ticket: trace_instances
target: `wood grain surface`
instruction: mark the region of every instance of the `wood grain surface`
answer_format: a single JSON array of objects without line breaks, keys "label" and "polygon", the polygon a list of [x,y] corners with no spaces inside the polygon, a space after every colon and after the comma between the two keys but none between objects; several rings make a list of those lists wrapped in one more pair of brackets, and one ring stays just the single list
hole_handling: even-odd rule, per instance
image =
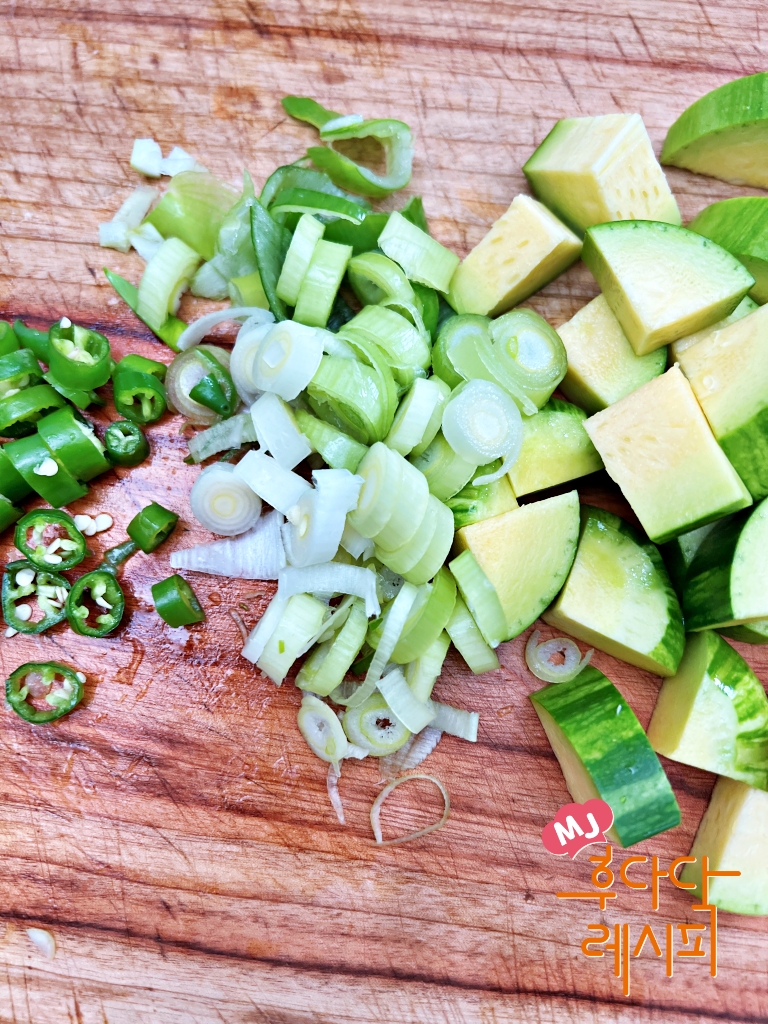
[{"label": "wood grain surface", "polygon": [[[450,788],[453,814],[443,831],[401,848],[375,849],[367,817],[379,774],[373,762],[346,764],[340,786],[348,824],[339,826],[327,799],[324,766],[308,752],[294,725],[300,694],[289,684],[278,690],[238,656],[241,637],[231,611],[252,627],[269,601],[272,585],[194,577],[209,618],[203,626],[171,631],[152,612],[149,587],[168,574],[168,548],[207,539],[190,517],[187,495],[198,470],[183,465],[186,447],[179,418],[167,417],[151,429],[152,460],[134,470],[108,473],[72,511],[110,511],[116,526],[93,541],[96,554],[119,540],[134,511],[154,499],[180,512],[184,525],[155,557],[136,556],[123,572],[131,612],[117,637],[87,641],[60,627],[41,638],[0,639],[2,675],[24,660],[58,658],[88,671],[87,697],[78,712],[51,726],[32,728],[5,711],[0,715],[0,1021],[18,1024],[453,1024],[768,1021],[768,921],[721,914],[719,977],[711,980],[706,963],[679,960],[672,980],[648,950],[632,964],[632,995],[625,999],[610,960],[586,960],[579,950],[589,921],[630,922],[696,920],[684,892],[666,893],[656,916],[646,894],[625,891],[603,916],[585,902],[556,900],[555,892],[588,885],[586,855],[568,864],[545,853],[539,831],[567,797],[564,780],[526,695],[536,687],[521,658],[525,636],[500,648],[501,671],[475,680],[453,656],[437,692],[441,699],[482,712],[477,745],[446,737],[426,765]],[[276,165],[301,157],[313,133],[285,118],[278,101],[286,93],[311,94],[335,109],[401,117],[413,126],[417,153],[410,193],[422,193],[434,235],[463,255],[524,186],[521,164],[559,116],[640,111],[658,150],[668,124],[696,97],[731,78],[765,69],[767,22],[761,0],[514,2],[510,0],[278,0],[42,2],[0,2],[0,315],[41,325],[62,314],[106,332],[119,355],[132,350],[169,361],[170,355],[111,294],[100,270],[105,263],[137,282],[142,262],[96,246],[96,225],[109,218],[137,180],[127,165],[134,136],[186,147],[217,174],[235,183],[245,165],[259,184]],[[681,826],[638,847],[665,860],[687,853],[714,782],[707,773],[664,762],[683,811]],[[557,326],[597,291],[588,271],[578,264],[531,301]],[[598,654],[594,662],[616,682],[646,726],[660,681]],[[686,221],[711,200],[747,191],[675,170],[669,176]],[[435,812],[431,792],[414,787],[387,816],[388,824],[405,828]],[[43,960],[24,934],[33,925],[51,929],[59,947],[54,961]],[[768,679],[768,657],[750,648],[748,660]],[[589,497],[611,497],[600,479],[585,488]],[[208,307],[186,299],[185,316]]]}]

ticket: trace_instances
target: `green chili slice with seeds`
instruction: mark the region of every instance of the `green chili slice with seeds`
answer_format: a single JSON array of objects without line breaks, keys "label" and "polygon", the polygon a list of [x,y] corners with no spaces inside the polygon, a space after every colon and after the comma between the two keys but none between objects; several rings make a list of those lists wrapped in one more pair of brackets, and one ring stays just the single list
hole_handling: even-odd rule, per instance
[{"label": "green chili slice with seeds", "polygon": [[[65,607],[70,587],[69,582],[62,576],[47,570],[40,570],[31,562],[25,559],[12,562],[7,565],[3,577],[1,597],[3,617],[9,627],[21,633],[38,635],[62,621],[66,617]],[[34,610],[25,599],[34,597],[43,618],[33,621]]]},{"label": "green chili slice with seeds", "polygon": [[118,627],[123,616],[125,605],[124,594],[114,575],[114,570],[107,568],[98,568],[77,580],[70,591],[66,604],[66,616],[72,629],[82,635],[99,638],[107,635]]},{"label": "green chili slice with seeds", "polygon": [[72,518],[64,512],[44,509],[31,511],[16,524],[14,539],[14,544],[30,563],[39,569],[63,571],[70,569],[82,562],[87,555],[87,544],[84,536],[77,528]]},{"label": "green chili slice with seeds", "polygon": [[[73,710],[81,702],[84,692],[84,674],[58,662],[33,662],[21,665],[7,678],[5,691],[7,703],[19,717],[33,724],[43,724],[57,720]],[[45,706],[41,708],[35,707],[29,700],[36,700]]]}]

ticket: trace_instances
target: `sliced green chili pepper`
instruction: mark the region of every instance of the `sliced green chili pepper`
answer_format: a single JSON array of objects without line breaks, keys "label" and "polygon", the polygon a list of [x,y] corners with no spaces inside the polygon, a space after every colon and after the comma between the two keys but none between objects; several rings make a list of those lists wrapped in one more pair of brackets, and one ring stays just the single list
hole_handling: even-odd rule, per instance
[{"label": "sliced green chili pepper", "polygon": [[[126,303],[137,316],[138,298],[138,289],[116,273],[104,268],[105,274],[109,282],[117,293]],[[177,343],[182,334],[187,327],[187,323],[170,314],[161,328],[152,332],[163,341],[175,352],[179,351]]]},{"label": "sliced green chili pepper", "polygon": [[154,552],[172,533],[180,517],[157,503],[152,503],[137,514],[129,524],[126,531],[131,539],[147,554]]},{"label": "sliced green chili pepper", "polygon": [[142,462],[148,457],[150,450],[146,437],[139,427],[135,424],[125,420],[111,423],[105,432],[104,441],[108,456],[113,465],[132,467]]},{"label": "sliced green chili pepper", "polygon": [[[123,591],[116,579],[113,570],[109,568],[98,568],[77,580],[70,591],[66,604],[66,616],[72,629],[79,634],[92,637],[104,637],[118,627],[124,613],[125,603]],[[94,610],[85,603],[88,598],[101,610],[101,614],[93,615]]]},{"label": "sliced green chili pepper", "polygon": [[26,514],[16,525],[14,540],[15,546],[38,569],[49,570],[54,567],[59,571],[69,570],[86,558],[87,548],[86,540],[69,515],[59,511],[40,509]]},{"label": "sliced green chili pepper", "polygon": [[88,488],[75,479],[68,471],[58,457],[54,455],[38,434],[5,444],[5,452],[15,468],[31,488],[50,505],[57,509],[88,494]]},{"label": "sliced green chili pepper", "polygon": [[327,174],[310,167],[308,159],[304,158],[296,163],[279,167],[268,178],[259,197],[259,201],[265,209],[269,209],[277,196],[289,189],[306,189],[350,199],[370,210],[370,203],[356,196],[352,196],[335,185]]},{"label": "sliced green chili pepper", "polygon": [[[19,717],[33,724],[43,724],[57,720],[73,710],[83,698],[85,675],[57,662],[33,662],[21,665],[6,680],[5,694],[8,704]],[[40,699],[48,706],[44,709],[37,709],[29,702],[29,698]]]},{"label": "sliced green chili pepper", "polygon": [[0,446],[0,494],[16,505],[34,492],[21,475],[17,471],[8,457],[4,446]]},{"label": "sliced green chili pepper", "polygon": [[114,398],[115,407],[122,416],[141,424],[156,422],[165,412],[167,405],[165,388],[162,382],[153,374],[132,370],[117,370],[113,376]]},{"label": "sliced green chili pepper", "polygon": [[239,403],[239,398],[231,374],[213,355],[199,347],[196,351],[199,359],[209,371],[189,392],[189,398],[215,411],[225,419],[230,418],[234,413]]},{"label": "sliced green chili pepper", "polygon": [[70,407],[65,407],[41,419],[38,424],[38,433],[48,447],[64,465],[71,475],[84,482],[88,482],[96,476],[107,471],[111,467],[106,458],[104,445],[96,436],[91,423],[87,420],[76,415]]},{"label": "sliced green chili pepper", "polygon": [[104,552],[102,566],[107,571],[113,571],[120,565],[135,554],[140,550],[139,545],[132,540],[128,540]]},{"label": "sliced green chili pepper", "polygon": [[[18,560],[7,564],[3,578],[1,599],[4,620],[8,626],[22,633],[37,635],[62,621],[66,614],[64,606],[71,586],[66,578],[48,570],[41,570],[28,560]],[[24,598],[35,597],[43,617],[38,621],[32,621],[33,610]]]},{"label": "sliced green chili pepper", "polygon": [[167,365],[161,362],[144,357],[138,354],[132,353],[122,358],[116,365],[113,371],[113,374],[128,370],[151,374],[161,381],[164,381],[168,369]]},{"label": "sliced green chili pepper", "polygon": [[49,333],[49,370],[64,387],[75,389],[89,390],[104,385],[109,379],[113,365],[109,341],[105,336],[96,331],[73,324],[67,320],[52,324]]},{"label": "sliced green chili pepper", "polygon": [[52,373],[49,371],[43,375],[44,380],[64,398],[79,409],[83,410],[92,405],[104,406],[106,404],[104,399],[93,390],[86,390],[69,388],[62,385]]},{"label": "sliced green chili pepper", "polygon": [[10,500],[0,493],[0,534],[22,516],[23,512],[12,504]]},{"label": "sliced green chili pepper", "polygon": [[352,666],[350,670],[351,674],[359,676],[366,674],[374,657],[375,651],[370,649],[365,645],[364,649],[368,652],[357,659]]},{"label": "sliced green chili pepper", "polygon": [[410,282],[416,296],[421,305],[422,317],[424,325],[430,336],[434,341],[437,331],[437,327],[440,309],[438,293],[434,290],[417,282]]},{"label": "sliced green chili pepper", "polygon": [[421,196],[411,196],[399,212],[404,217],[427,234],[430,234],[427,220],[423,206],[423,201]]},{"label": "sliced green chili pepper", "polygon": [[40,331],[27,327],[20,319],[14,320],[13,330],[21,346],[26,349],[30,349],[39,360],[47,365],[49,364],[49,331]]},{"label": "sliced green chili pepper", "polygon": [[0,356],[4,356],[19,349],[20,345],[11,325],[5,321],[0,321]]},{"label": "sliced green chili pepper", "polygon": [[20,349],[0,357],[0,398],[16,393],[41,379],[44,373],[33,353],[27,349]]},{"label": "sliced green chili pepper", "polygon": [[176,574],[164,580],[153,585],[151,589],[156,611],[168,625],[175,628],[203,621],[206,616],[190,585],[180,575]]},{"label": "sliced green chili pepper", "polygon": [[26,437],[35,431],[37,421],[45,415],[65,405],[65,399],[61,396],[48,384],[39,384],[0,399],[0,436],[12,438]]}]

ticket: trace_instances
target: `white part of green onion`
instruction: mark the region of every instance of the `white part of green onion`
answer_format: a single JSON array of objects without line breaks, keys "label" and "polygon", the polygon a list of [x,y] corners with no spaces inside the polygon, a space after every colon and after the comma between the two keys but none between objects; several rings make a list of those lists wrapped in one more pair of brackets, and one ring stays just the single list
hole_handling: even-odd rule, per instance
[{"label": "white part of green onion", "polygon": [[160,175],[172,176],[187,171],[206,172],[207,168],[202,165],[192,156],[179,146],[174,146],[168,156],[162,159],[160,163]]},{"label": "white part of green onion", "polygon": [[289,470],[284,469],[276,460],[262,452],[249,451],[234,468],[235,474],[241,479],[264,501],[285,515],[300,499],[303,493],[310,490],[310,485],[301,477]]},{"label": "white part of green onion", "polygon": [[368,451],[359,464],[357,472],[364,480],[357,507],[349,516],[350,523],[362,536],[372,538],[385,528],[395,511],[401,498],[405,462],[398,454],[381,442],[376,442]]},{"label": "white part of green onion", "polygon": [[364,615],[363,601],[347,594],[340,603],[333,609],[329,608],[329,614],[322,624],[320,628],[300,653],[304,654],[315,644],[320,644],[333,639],[339,630],[341,630],[348,618],[353,605],[357,600],[366,622],[366,632],[367,630],[367,619]]},{"label": "white part of green onion", "polygon": [[433,728],[471,742],[476,742],[477,738],[479,719],[479,713],[466,711],[449,705],[434,701],[430,701],[431,708],[435,712],[435,716],[431,723]]},{"label": "white part of green onion", "polygon": [[160,145],[152,138],[134,139],[130,162],[131,168],[147,177],[159,178],[161,174],[162,152]]},{"label": "white part of green onion", "polygon": [[484,465],[498,458],[503,458],[502,466],[494,473],[474,479],[475,485],[491,482],[506,473],[519,455],[523,435],[522,418],[518,407],[508,394],[497,385],[485,380],[475,379],[458,386],[443,410],[442,429],[446,441],[461,458],[476,465]]},{"label": "white part of green onion", "polygon": [[199,267],[190,284],[190,292],[197,297],[210,299],[216,301],[225,301],[229,295],[227,279],[218,271],[213,261],[208,261]]},{"label": "white part of green onion", "polygon": [[300,218],[291,240],[276,287],[277,296],[290,306],[296,305],[301,287],[317,244],[323,236],[324,226],[313,214],[305,213]]},{"label": "white part of green onion", "polygon": [[316,244],[299,290],[294,311],[294,320],[306,325],[325,328],[337,293],[353,251],[352,246],[331,242],[321,239]]},{"label": "white part of green onion", "polygon": [[272,323],[262,324],[252,324],[248,319],[238,333],[235,345],[232,351],[230,370],[237,392],[243,401],[250,406],[261,392],[256,386],[253,379],[253,367],[261,342],[272,327]]},{"label": "white part of green onion", "polygon": [[[123,252],[128,252],[132,243],[131,235],[138,229],[153,203],[158,198],[159,192],[150,186],[140,185],[127,197],[110,222],[99,225],[99,244],[103,247],[115,248]],[[155,248],[159,247],[163,240],[156,229],[152,228],[159,240]],[[151,224],[145,226],[151,229]]]},{"label": "white part of green onion", "polygon": [[406,680],[417,700],[425,703],[430,699],[435,684],[440,675],[450,644],[450,638],[444,630],[422,655],[405,666],[405,672]]},{"label": "white part of green onion", "polygon": [[444,293],[448,291],[451,279],[460,262],[459,257],[438,242],[423,230],[396,211],[391,213],[386,225],[379,238],[378,244],[383,252],[402,267],[409,279],[420,283]]},{"label": "white part of green onion", "polygon": [[378,688],[393,713],[403,725],[413,733],[419,732],[433,721],[437,712],[432,707],[418,700],[411,690],[401,669],[398,667],[386,673],[379,681]]},{"label": "white part of green onion", "polygon": [[272,313],[259,307],[231,307],[208,313],[189,324],[179,338],[177,344],[178,350],[183,352],[199,344],[212,328],[221,323],[231,321],[239,322],[250,321],[254,324],[264,325],[274,323],[274,317]]},{"label": "white part of green onion", "polygon": [[372,557],[374,550],[374,542],[368,538],[364,538],[347,520],[340,543],[341,547],[356,559],[366,559]]},{"label": "white part of green onion", "polygon": [[152,330],[158,330],[162,327],[169,315],[177,311],[181,294],[188,285],[200,261],[200,256],[193,250],[178,238],[168,238],[162,244],[147,265],[138,288],[137,314]]},{"label": "white part of green onion", "polygon": [[[337,816],[338,821],[342,825],[346,825],[343,807],[338,788],[338,781],[340,777],[340,765],[338,762],[329,764],[326,783],[328,795],[332,806]],[[344,756],[349,758],[349,745],[347,742],[347,749]],[[363,756],[367,756],[367,751],[362,751]]]},{"label": "white part of green onion", "polygon": [[283,534],[287,559],[291,565],[302,567],[331,561],[337,553],[346,521],[346,514],[356,507],[363,480],[346,469],[327,469],[313,472],[314,489],[304,492],[298,502],[286,514],[289,521],[283,529]]},{"label": "white part of green onion", "polygon": [[[381,791],[374,801],[370,813],[371,825],[377,845],[383,846],[398,845],[421,837],[440,828],[447,822],[450,812],[450,800],[448,792],[444,784],[436,777],[424,774],[413,774],[394,779]],[[398,785],[415,780],[425,780],[434,784],[440,792],[444,801],[444,808],[442,816],[437,822],[404,836],[389,840],[383,840],[380,822],[381,809],[383,804]]]},{"label": "white part of green onion", "polygon": [[290,470],[310,455],[312,450],[306,438],[299,429],[292,410],[283,400],[273,393],[265,392],[251,407],[252,420],[260,446],[269,452],[283,468]]},{"label": "white part of green onion", "polygon": [[462,656],[470,669],[475,674],[480,674],[500,668],[495,651],[486,642],[463,600],[457,596],[452,615],[446,626],[446,631],[454,645]]},{"label": "white part of green onion", "polygon": [[364,643],[367,629],[367,619],[362,601],[355,599],[354,604],[350,609],[347,620],[337,633],[317,646],[305,661],[296,678],[296,685],[301,689],[322,696],[327,696],[341,684],[345,676]]},{"label": "white part of green onion", "polygon": [[126,224],[114,221],[100,223],[98,227],[99,246],[109,248],[125,253],[129,253],[131,246],[131,242],[129,238],[129,230]]},{"label": "white part of green onion", "polygon": [[325,354],[333,356],[337,358],[356,359],[357,357],[354,350],[346,341],[329,331],[324,329],[318,329],[322,336],[323,342],[323,350]]},{"label": "white part of green onion", "polygon": [[346,735],[338,718],[333,710],[319,698],[311,694],[305,694],[298,715],[298,725],[303,737],[314,753],[324,761],[337,764],[346,755],[348,743]]},{"label": "white part of green onion", "polygon": [[220,422],[197,434],[188,441],[189,454],[195,463],[199,463],[219,452],[239,448],[246,443],[251,443],[257,440],[255,428],[250,413],[241,413]]},{"label": "white part of green onion", "polygon": [[357,566],[332,562],[322,565],[316,565],[302,568],[287,567],[281,571],[278,580],[278,596],[286,599],[298,593],[348,594],[361,598],[365,603],[366,616],[370,617],[379,615],[380,606],[376,590],[376,575],[372,570]]},{"label": "white part of green onion", "polygon": [[56,944],[55,939],[52,933],[46,929],[34,928],[27,928],[26,933],[28,937],[33,944],[46,959],[51,960],[55,959],[56,949]]},{"label": "white part of green onion", "polygon": [[287,401],[292,401],[306,388],[320,365],[323,353],[323,336],[313,327],[294,321],[285,320],[274,325],[261,341],[252,364],[251,375],[256,390],[274,392]]},{"label": "white part of green onion", "polygon": [[128,232],[128,240],[130,244],[138,253],[145,262],[149,262],[155,254],[164,241],[163,237],[157,229],[151,223],[145,222],[135,229]]},{"label": "white part of green onion", "polygon": [[250,530],[233,538],[228,538],[175,551],[170,554],[170,568],[179,569],[232,578],[255,580],[276,580],[286,563],[281,533],[283,518],[281,513],[274,511],[261,517]]},{"label": "white part of green onion", "polygon": [[303,592],[290,598],[276,627],[269,638],[257,663],[257,667],[280,686],[307,641],[315,634],[322,623],[328,608],[323,602]]},{"label": "white part of green onion", "polygon": [[442,737],[442,733],[432,726],[428,726],[419,733],[413,736],[397,752],[386,756],[379,761],[379,767],[383,779],[390,781],[403,772],[411,770],[421,764],[434,750]]},{"label": "white part of green onion", "polygon": [[[551,683],[563,683],[572,681],[591,660],[594,650],[590,649],[582,658],[579,648],[571,638],[555,638],[540,644],[538,642],[541,634],[539,630],[534,630],[528,640],[525,650],[526,663],[530,671],[540,680]],[[558,664],[551,660],[553,656],[560,656],[563,660]]]},{"label": "white part of green onion", "polygon": [[240,476],[235,475],[235,467],[230,464],[220,462],[202,470],[190,492],[190,507],[195,518],[207,529],[222,536],[237,536],[252,528],[260,517],[262,504],[261,500]]},{"label": "white part of green onion", "polygon": [[278,625],[288,604],[288,599],[276,595],[271,601],[266,610],[246,641],[242,650],[242,656],[253,663],[258,662],[267,644]]},{"label": "white part of green onion", "polygon": [[392,713],[383,696],[379,693],[373,693],[357,707],[348,709],[341,720],[345,734],[352,743],[365,749],[373,757],[384,757],[393,753],[403,747],[411,738],[411,734],[405,727]]},{"label": "white part of green onion", "polygon": [[424,442],[428,429],[432,425],[432,421],[436,420],[434,434],[439,429],[442,416],[435,418],[435,411],[445,405],[447,386],[435,378],[417,378],[401,401],[388,436],[384,443],[405,457]]}]

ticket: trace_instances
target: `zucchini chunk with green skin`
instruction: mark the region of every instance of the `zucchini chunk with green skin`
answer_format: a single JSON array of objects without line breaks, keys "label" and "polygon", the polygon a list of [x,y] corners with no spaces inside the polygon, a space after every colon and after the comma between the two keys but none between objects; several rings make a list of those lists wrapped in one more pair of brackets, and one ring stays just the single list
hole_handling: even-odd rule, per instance
[{"label": "zucchini chunk with green skin", "polygon": [[682,599],[683,590],[688,571],[699,548],[705,538],[716,524],[711,523],[695,530],[682,534],[661,546],[660,550],[671,581],[679,598]]},{"label": "zucchini chunk with green skin", "polygon": [[[471,480],[463,489],[444,502],[453,512],[455,530],[488,519],[519,507],[508,476],[505,475],[492,482],[475,486]],[[495,471],[499,464],[498,460],[488,466],[478,468],[476,476],[481,476]]]},{"label": "zucchini chunk with green skin", "polygon": [[575,559],[566,583],[553,606],[543,614],[544,621],[576,638],[639,668],[664,676],[672,676],[677,670],[684,648],[684,630],[680,606],[658,551],[654,545],[643,541],[637,531],[617,516],[598,508],[581,505],[581,535]]},{"label": "zucchini chunk with green skin", "polygon": [[574,801],[581,803],[593,798],[603,799],[614,811],[614,824],[606,834],[607,841],[627,847],[680,824],[680,810],[664,771],[633,711],[613,684],[595,668],[587,666],[570,683],[552,684],[531,695],[532,702],[563,771],[567,788]]},{"label": "zucchini chunk with green skin", "polygon": [[685,110],[669,129],[661,154],[661,163],[676,166],[734,183],[768,187],[768,73],[759,73],[731,81],[703,96]]},{"label": "zucchini chunk with green skin", "polygon": [[687,349],[709,337],[714,333],[747,316],[759,308],[758,303],[747,295],[729,315],[716,323],[693,334],[680,339],[672,343],[669,348],[669,363],[673,364],[679,361],[682,353]]},{"label": "zucchini chunk with green skin", "polygon": [[621,489],[651,540],[659,544],[750,505],[751,497],[715,439],[688,382],[678,367],[673,367],[665,373],[586,421],[585,428],[602,458],[609,474]]},{"label": "zucchini chunk with green skin", "polygon": [[682,602],[686,628],[691,631],[734,626],[768,618],[768,589],[765,582],[768,577],[768,499],[764,499],[755,509],[742,512],[716,524],[701,544],[690,566],[685,583]]},{"label": "zucchini chunk with green skin", "polygon": [[667,352],[662,348],[643,356],[636,355],[605,297],[601,294],[579,310],[572,319],[557,329],[567,353],[568,365],[566,375],[559,387],[564,395],[591,414],[607,407],[665,371]]},{"label": "zucchini chunk with green skin", "polygon": [[759,645],[768,644],[768,618],[764,619],[752,621],[748,624],[744,624],[731,627],[722,628],[718,631],[721,635],[737,641],[754,645]]},{"label": "zucchini chunk with green skin", "polygon": [[768,790],[768,698],[763,686],[740,655],[724,640],[714,632],[707,631],[689,635],[684,655],[677,674],[663,682],[648,730],[648,738],[655,751],[673,760],[745,782],[760,789]]},{"label": "zucchini chunk with green skin", "polygon": [[768,874],[765,869],[765,850],[768,837],[768,794],[733,779],[722,777],[717,780],[708,808],[701,822],[690,853],[696,860],[696,864],[686,864],[680,874],[681,881],[697,883],[696,896],[702,898],[701,859],[708,856],[710,870],[740,872],[740,876],[709,878],[707,902],[724,911],[741,914],[768,915]]},{"label": "zucchini chunk with green skin", "polygon": [[611,114],[595,117],[571,118],[559,120],[522,168],[536,196],[579,235],[592,225],[609,221],[641,219],[681,224],[681,216],[663,171],[656,159],[648,133],[639,114]]},{"label": "zucchini chunk with green skin", "polygon": [[506,619],[507,633],[500,639],[512,639],[532,624],[551,602],[563,585],[574,559],[579,533],[579,503],[577,491],[573,491],[529,504],[506,513],[463,528],[456,535],[456,548],[459,552],[470,551],[479,567],[495,589]]},{"label": "zucchini chunk with green skin", "polygon": [[768,495],[768,346],[765,339],[768,334],[768,305],[712,334],[679,354],[680,367],[688,379],[720,445],[753,497],[758,499]]},{"label": "zucchini chunk with green skin", "polygon": [[768,196],[742,196],[710,204],[687,227],[709,238],[736,257],[754,277],[756,283],[749,293],[752,299],[761,304],[768,302]]},{"label": "zucchini chunk with green skin", "polygon": [[636,354],[641,356],[716,322],[731,313],[754,284],[754,278],[738,260],[715,243],[687,229],[667,223],[635,220],[603,224],[587,229],[581,257],[597,281]]},{"label": "zucchini chunk with green skin", "polygon": [[453,276],[449,294],[450,305],[460,314],[471,313],[495,317],[521,302],[561,273],[577,259],[581,250],[581,240],[541,203],[525,195],[517,195],[508,209],[458,267]]},{"label": "zucchini chunk with green skin", "polygon": [[519,496],[554,486],[603,469],[602,460],[584,428],[587,413],[571,403],[556,399],[551,399],[535,416],[523,418],[523,440],[519,456],[508,473],[515,494]]}]

